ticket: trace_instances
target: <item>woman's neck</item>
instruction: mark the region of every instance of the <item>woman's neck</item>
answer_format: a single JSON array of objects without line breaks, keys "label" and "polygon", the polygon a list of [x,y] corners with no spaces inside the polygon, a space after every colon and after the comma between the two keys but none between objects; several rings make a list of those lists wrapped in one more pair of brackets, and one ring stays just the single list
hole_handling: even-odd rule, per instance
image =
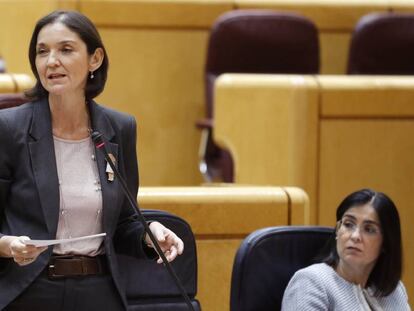
[{"label": "woman's neck", "polygon": [[370,274],[374,266],[374,265],[367,267],[353,267],[347,264],[340,260],[335,270],[342,278],[349,282],[360,285],[363,288],[365,288]]},{"label": "woman's neck", "polygon": [[90,123],[87,104],[84,97],[78,98],[49,97],[49,102],[52,118],[52,127],[53,135],[60,138],[71,140],[77,140],[85,138],[89,136]]}]

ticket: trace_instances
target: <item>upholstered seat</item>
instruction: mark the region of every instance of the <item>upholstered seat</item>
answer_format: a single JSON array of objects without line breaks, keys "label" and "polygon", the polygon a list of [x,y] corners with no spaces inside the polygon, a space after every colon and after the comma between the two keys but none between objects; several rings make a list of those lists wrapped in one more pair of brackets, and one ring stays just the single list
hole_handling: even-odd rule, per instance
[{"label": "upholstered seat", "polygon": [[348,61],[348,67],[347,72],[350,74],[370,74],[393,75],[414,75],[414,14],[402,13],[375,13],[364,16],[360,19],[355,28],[352,37]]},{"label": "upholstered seat", "polygon": [[212,132],[214,128],[214,81],[221,73],[290,73],[313,74],[319,72],[319,49],[318,32],[314,24],[305,17],[291,13],[284,13],[268,10],[236,10],[224,14],[217,19],[210,32],[205,69],[205,85],[206,119],[200,120],[196,125],[203,130],[199,153],[200,161],[200,170],[206,181],[218,180],[228,182],[233,181],[233,173],[231,157],[228,152],[221,149],[213,143]]},{"label": "upholstered seat", "polygon": [[[172,278],[168,273],[167,269],[161,264],[157,264],[155,260],[136,259],[128,256],[118,255],[120,271],[125,284],[127,297],[130,311],[188,311],[189,309],[185,302]],[[185,246],[184,253],[171,263],[173,268],[180,280],[196,311],[201,311],[199,303],[195,298],[197,291],[197,260],[195,240],[190,225],[179,217],[163,211],[149,210],[143,210],[143,214],[147,220],[155,220],[159,221],[172,230],[184,241]]]},{"label": "upholstered seat", "polygon": [[243,241],[236,255],[233,267],[231,289],[230,311],[273,311],[280,310],[284,291],[290,279],[296,271],[317,261],[317,256],[329,238],[333,236],[333,229],[325,227],[288,226],[284,227],[272,227],[259,230],[252,233]]}]

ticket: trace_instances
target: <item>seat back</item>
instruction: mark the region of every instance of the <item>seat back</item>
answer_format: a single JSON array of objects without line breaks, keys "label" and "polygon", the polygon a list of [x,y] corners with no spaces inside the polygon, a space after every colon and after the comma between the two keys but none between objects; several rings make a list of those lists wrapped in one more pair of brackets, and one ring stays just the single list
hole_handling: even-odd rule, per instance
[{"label": "seat back", "polygon": [[[119,266],[122,278],[125,285],[127,298],[130,311],[188,311],[188,307],[181,295],[175,283],[164,266],[156,263],[155,260],[138,259],[122,255],[118,255]],[[174,270],[181,281],[185,290],[189,296],[196,311],[201,311],[199,303],[195,298],[197,291],[197,259],[195,241],[193,233],[188,223],[179,217],[163,211],[149,210],[143,210],[143,215],[150,221],[159,221],[176,233],[184,242],[185,246],[184,253],[171,263]]]},{"label": "seat back", "polygon": [[271,311],[280,310],[284,291],[290,279],[296,271],[315,262],[315,258],[334,232],[333,228],[304,226],[287,226],[283,227],[272,227],[258,230],[250,234],[242,243],[236,255],[233,267],[231,289],[230,311]]},{"label": "seat back", "polygon": [[210,33],[205,70],[207,117],[211,118],[213,114],[212,97],[214,82],[218,75],[225,73],[290,73],[315,74],[319,72],[319,45],[317,28],[310,20],[297,14],[267,10],[236,10],[221,15],[214,24]]},{"label": "seat back", "polygon": [[414,14],[404,13],[372,13],[364,16],[360,19],[355,28],[352,36],[347,69],[348,74],[370,74],[393,75],[410,75],[414,74]]},{"label": "seat back", "polygon": [[222,73],[258,73],[262,74],[279,73],[290,73],[311,74],[319,72],[319,44],[317,28],[310,20],[298,14],[268,10],[234,10],[220,16],[212,27],[209,38],[205,71],[205,91],[206,119],[196,123],[204,132],[207,127],[210,134],[203,134],[200,150],[200,170],[206,181],[218,181],[233,182],[232,160],[229,153],[217,147],[210,136],[214,126],[213,115],[213,91],[215,79]]}]

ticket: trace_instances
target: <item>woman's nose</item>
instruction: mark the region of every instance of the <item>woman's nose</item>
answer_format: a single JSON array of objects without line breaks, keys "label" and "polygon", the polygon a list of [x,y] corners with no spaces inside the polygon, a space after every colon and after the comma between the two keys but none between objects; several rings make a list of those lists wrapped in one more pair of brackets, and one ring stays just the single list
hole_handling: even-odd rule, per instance
[{"label": "woman's nose", "polygon": [[54,67],[59,65],[59,60],[56,54],[56,52],[52,51],[51,51],[48,57],[47,61],[47,65],[51,67]]},{"label": "woman's nose", "polygon": [[360,228],[357,225],[352,232],[351,235],[351,239],[355,240],[359,240],[357,241],[361,240]]}]

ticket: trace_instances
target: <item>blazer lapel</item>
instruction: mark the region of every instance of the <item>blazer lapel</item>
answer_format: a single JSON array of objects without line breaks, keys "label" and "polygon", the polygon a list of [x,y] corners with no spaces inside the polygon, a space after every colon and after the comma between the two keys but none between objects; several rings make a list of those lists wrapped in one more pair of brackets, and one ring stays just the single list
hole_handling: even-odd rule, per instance
[{"label": "blazer lapel", "polygon": [[29,142],[29,148],[33,172],[37,187],[42,208],[49,233],[54,237],[56,233],[59,213],[59,189],[54,147],[51,124],[51,116],[47,99],[33,103],[33,112],[32,121],[29,134],[33,140]]},{"label": "blazer lapel", "polygon": [[[115,176],[113,181],[108,180],[108,175],[106,171],[107,163],[103,154],[101,151],[95,148],[95,151],[102,191],[103,209],[103,230],[109,234],[116,228],[112,224],[117,217],[115,217],[118,208],[120,208],[118,203],[120,187],[118,180]],[[108,152],[114,156],[117,162],[118,160],[118,144],[111,141],[115,136],[114,130],[102,107],[98,106],[93,100],[89,104],[89,108],[92,126],[93,131],[97,131],[103,135],[107,148]],[[118,164],[115,164],[118,168]]]}]

